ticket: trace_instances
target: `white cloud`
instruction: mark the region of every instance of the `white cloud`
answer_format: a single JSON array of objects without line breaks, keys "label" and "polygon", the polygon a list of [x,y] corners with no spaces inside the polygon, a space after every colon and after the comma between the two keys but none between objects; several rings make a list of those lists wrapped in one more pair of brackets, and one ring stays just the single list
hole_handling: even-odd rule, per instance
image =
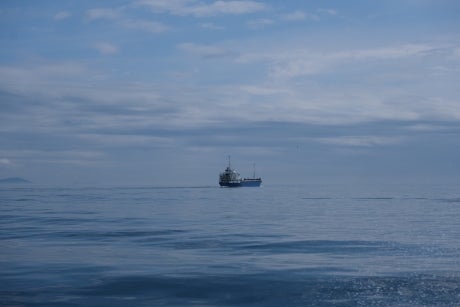
[{"label": "white cloud", "polygon": [[98,42],[100,43],[96,43],[94,46],[100,53],[104,55],[108,55],[115,54],[119,52],[119,48],[116,46],[112,44],[104,42]]},{"label": "white cloud", "polygon": [[286,49],[274,49],[270,52],[265,51],[258,53],[250,53],[244,54],[235,59],[237,63],[243,63],[266,62],[270,68],[270,75],[275,78],[282,78],[287,79],[320,73],[327,71],[338,65],[371,59],[389,60],[394,59],[427,55],[432,51],[437,50],[438,46],[423,44],[406,44],[402,45],[376,48],[325,52],[316,52],[305,49],[296,49],[292,50]]},{"label": "white cloud", "polygon": [[0,165],[2,165],[7,166],[12,164],[12,163],[9,159],[5,158],[0,158]]},{"label": "white cloud", "polygon": [[163,12],[168,12],[174,14],[179,14],[179,13],[183,14],[183,11],[186,10],[189,4],[195,2],[194,0],[139,0],[137,3],[140,5],[147,6],[154,10],[154,11]]},{"label": "white cloud", "polygon": [[[0,89],[30,98],[31,103],[25,111],[0,115],[3,131],[31,129],[39,131],[60,131],[68,129],[74,131],[90,129],[94,131],[120,129],[124,131],[157,127],[165,128],[206,126],[229,121],[234,122],[274,121],[295,122],[326,125],[347,124],[386,120],[460,120],[460,104],[450,101],[445,98],[435,100],[422,98],[418,96],[402,98],[405,92],[390,92],[385,89],[371,88],[353,89],[334,88],[326,90],[303,84],[290,83],[285,85],[274,83],[246,85],[187,87],[182,84],[122,84],[104,82],[104,86],[96,86],[87,80],[89,76],[99,73],[87,68],[80,68],[80,72],[70,77],[65,74],[79,67],[76,65],[54,63],[52,68],[43,66],[19,68],[5,70],[0,66]],[[348,137],[340,140],[322,140],[330,143],[339,142],[357,145],[390,143],[395,140]],[[219,49],[185,43],[182,47],[204,56],[217,56],[225,52]],[[38,99],[40,105],[33,104]],[[42,114],[38,118],[35,114]],[[140,144],[144,140],[138,139]]]},{"label": "white cloud", "polygon": [[218,57],[227,56],[231,54],[231,52],[223,48],[217,46],[209,45],[201,45],[193,43],[183,43],[177,46],[179,48],[184,51],[201,56],[207,58],[211,58]]},{"label": "white cloud", "polygon": [[292,21],[304,20],[306,18],[306,14],[304,12],[300,11],[295,11],[295,12],[287,14],[284,14],[282,17],[283,20]]},{"label": "white cloud", "polygon": [[408,130],[420,132],[432,132],[449,130],[450,128],[446,126],[435,125],[429,124],[417,124],[415,125],[407,126],[406,129]]},{"label": "white cloud", "polygon": [[155,33],[162,33],[170,30],[170,27],[156,21],[145,20],[139,19],[128,19],[124,18],[121,14],[122,8],[115,9],[101,8],[94,9],[86,10],[86,17],[90,20],[96,20],[100,19],[115,20],[118,25],[128,29],[132,29],[141,30],[148,32]]},{"label": "white cloud", "polygon": [[296,11],[294,12],[282,15],[281,18],[282,20],[289,21],[302,21],[307,19],[312,20],[319,20],[319,17],[316,15],[308,13],[308,14],[302,11]]},{"label": "white cloud", "polygon": [[201,28],[213,30],[221,30],[225,29],[225,27],[217,25],[213,23],[202,23],[200,26]]},{"label": "white cloud", "polygon": [[255,29],[259,29],[264,28],[275,23],[274,22],[272,19],[261,18],[263,19],[259,19],[248,21],[247,24],[250,28]]},{"label": "white cloud", "polygon": [[105,152],[97,151],[89,151],[67,150],[9,150],[11,151],[4,151],[10,155],[14,155],[19,162],[26,161],[36,163],[62,164],[73,165],[77,165],[81,166],[88,165],[99,164],[103,163],[106,158]]},{"label": "white cloud", "polygon": [[197,16],[213,15],[220,14],[244,14],[251,13],[263,10],[267,7],[265,5],[259,2],[251,1],[217,1],[207,6],[204,5],[200,7],[196,7],[194,11]]},{"label": "white cloud", "polygon": [[120,15],[119,11],[115,9],[105,8],[94,8],[96,9],[91,9],[86,11],[86,17],[91,20],[104,19],[116,19],[120,17]]},{"label": "white cloud", "polygon": [[141,20],[126,20],[122,22],[122,24],[125,28],[142,30],[147,32],[156,33],[162,33],[167,31],[171,29],[167,26],[161,23],[153,21]]},{"label": "white cloud", "polygon": [[365,59],[369,58],[382,59],[390,59],[406,57],[413,56],[419,56],[437,50],[439,46],[435,46],[427,44],[403,44],[403,45],[378,48],[370,49],[352,50],[343,52],[338,52],[332,56],[339,59]]},{"label": "white cloud", "polygon": [[326,15],[334,16],[338,15],[338,12],[336,10],[332,9],[318,9],[317,12],[321,14]]},{"label": "white cloud", "polygon": [[151,7],[154,11],[165,12],[176,15],[191,15],[197,17],[213,16],[223,14],[233,14],[235,15],[252,13],[264,10],[268,7],[261,2],[241,0],[243,1],[224,1],[220,0],[207,4],[200,1],[190,0],[139,0],[139,4]]},{"label": "white cloud", "polygon": [[252,95],[261,96],[268,96],[278,94],[283,94],[285,95],[290,93],[290,91],[284,88],[266,86],[245,85],[240,87],[240,89]]},{"label": "white cloud", "polygon": [[330,9],[319,9],[312,13],[308,13],[298,10],[291,13],[289,13],[281,15],[281,20],[288,21],[301,21],[305,20],[318,21],[326,17],[330,16],[334,16],[338,15],[337,11]]},{"label": "white cloud", "polygon": [[58,21],[66,19],[70,17],[71,15],[71,13],[67,11],[61,11],[57,13],[56,13],[53,18],[54,20]]},{"label": "white cloud", "polygon": [[[1,129],[21,129],[28,125],[41,129],[59,127],[64,118],[72,124],[69,129],[110,129],[118,127],[129,129],[151,127],[176,127],[203,126],[230,121],[235,122],[276,121],[328,125],[393,120],[414,121],[434,120],[439,121],[460,119],[460,105],[453,95],[419,83],[428,81],[412,78],[417,72],[419,60],[408,64],[411,57],[417,57],[431,65],[433,56],[432,50],[438,50],[439,46],[427,44],[386,46],[378,48],[365,48],[349,50],[337,50],[326,52],[312,51],[280,44],[277,48],[266,48],[260,53],[254,51],[237,58],[237,63],[251,65],[236,65],[234,61],[220,61],[222,71],[236,72],[239,79],[232,75],[231,85],[186,76],[181,82],[172,82],[166,77],[160,84],[152,81],[148,84],[118,83],[107,78],[104,82],[97,83],[92,76],[112,73],[97,70],[80,63],[65,62],[39,63],[16,66],[0,66],[0,90],[29,97],[31,101],[40,101],[40,109],[35,109],[32,102],[26,112],[17,112],[9,119],[0,113]],[[375,79],[366,71],[351,83],[335,82],[339,75],[333,73],[333,78],[323,77],[316,79],[310,76],[314,74],[340,70],[348,78],[348,67],[359,67],[362,61],[367,59],[378,61],[368,61],[385,67],[387,63],[379,60],[401,59],[405,62],[404,73],[409,71],[410,85],[394,86],[396,81],[380,75]],[[204,45],[188,42],[175,46],[184,52],[207,58],[233,56],[238,48],[230,42],[220,45]],[[348,138],[342,141],[356,144],[383,143],[385,139]],[[98,46],[101,52],[115,52],[116,46],[110,44]],[[206,75],[209,64],[204,66],[198,61],[195,65]],[[257,71],[257,79],[242,74]],[[184,62],[184,54],[176,52],[174,56],[178,56]],[[401,73],[397,66],[392,74],[397,75]],[[260,75],[270,67],[270,75]],[[292,79],[310,74],[308,79]],[[30,116],[33,114],[45,114],[39,117]],[[352,64],[343,68],[343,63]]]},{"label": "white cloud", "polygon": [[457,57],[460,57],[460,48],[457,48],[453,50],[453,54]]},{"label": "white cloud", "polygon": [[100,134],[94,133],[92,134],[78,134],[77,137],[83,140],[91,142],[98,145],[98,146],[102,145],[106,148],[115,147],[137,146],[160,147],[166,147],[173,146],[175,142],[173,138],[167,137],[159,137],[148,135],[117,134]]},{"label": "white cloud", "polygon": [[50,81],[55,84],[65,82],[83,76],[88,76],[89,71],[86,66],[76,62],[64,61],[66,62],[41,62],[26,66],[0,66],[0,86],[10,92],[17,93],[39,90],[41,93],[40,87],[42,83],[48,85]]},{"label": "white cloud", "polygon": [[402,137],[394,137],[372,136],[342,136],[338,137],[334,137],[316,138],[316,141],[324,144],[333,145],[350,146],[365,147],[378,146],[391,145],[395,145],[400,143],[405,139]]}]

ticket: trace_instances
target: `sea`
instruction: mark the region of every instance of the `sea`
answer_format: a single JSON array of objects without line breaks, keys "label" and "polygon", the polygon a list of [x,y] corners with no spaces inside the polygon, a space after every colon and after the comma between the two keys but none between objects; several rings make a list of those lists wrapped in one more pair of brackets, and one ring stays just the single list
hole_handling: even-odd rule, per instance
[{"label": "sea", "polygon": [[217,186],[163,187],[43,187],[31,185],[0,188],[0,306],[415,306],[460,306],[460,185],[370,185],[337,184],[273,185],[267,184],[259,188],[221,188]]}]

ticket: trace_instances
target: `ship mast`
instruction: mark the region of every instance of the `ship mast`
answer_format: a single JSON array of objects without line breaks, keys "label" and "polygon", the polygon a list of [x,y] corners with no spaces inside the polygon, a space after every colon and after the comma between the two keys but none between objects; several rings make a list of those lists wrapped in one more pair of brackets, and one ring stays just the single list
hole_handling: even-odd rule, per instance
[{"label": "ship mast", "polygon": [[255,173],[255,163],[253,163],[253,178],[255,179],[256,178]]}]

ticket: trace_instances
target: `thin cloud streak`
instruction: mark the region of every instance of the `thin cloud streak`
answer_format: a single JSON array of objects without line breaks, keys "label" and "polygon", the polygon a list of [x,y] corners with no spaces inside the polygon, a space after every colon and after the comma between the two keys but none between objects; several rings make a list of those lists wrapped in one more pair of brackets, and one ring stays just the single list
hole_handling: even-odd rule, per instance
[{"label": "thin cloud streak", "polygon": [[6,166],[4,165],[8,166],[12,164],[11,160],[6,158],[0,158],[0,165]]},{"label": "thin cloud streak", "polygon": [[245,24],[247,24],[249,28],[254,29],[262,29],[271,25],[275,24],[275,21],[271,19],[263,18],[261,19],[257,19],[249,21]]},{"label": "thin cloud streak", "polygon": [[110,43],[102,42],[98,43],[97,42],[94,46],[101,54],[105,55],[109,55],[116,54],[119,52],[119,48],[116,46]]},{"label": "thin cloud streak", "polygon": [[108,20],[113,22],[119,26],[128,29],[140,30],[152,33],[163,33],[168,31],[172,28],[162,23],[157,21],[147,20],[139,18],[134,19],[132,18],[128,18],[123,14],[124,8],[120,7],[115,9],[109,8],[100,8],[87,10],[85,15],[87,19],[91,21],[102,20]]},{"label": "thin cloud streak", "polygon": [[401,143],[406,139],[403,137],[394,137],[372,136],[342,136],[340,137],[333,137],[319,138],[315,139],[316,141],[324,144],[333,145],[345,146],[358,147],[386,146],[391,145],[396,145]]},{"label": "thin cloud streak", "polygon": [[178,45],[178,48],[186,52],[194,54],[201,56],[205,58],[212,58],[228,56],[232,54],[232,52],[221,47],[209,45],[201,45],[193,43],[187,42],[189,43],[183,43]]},{"label": "thin cloud streak", "polygon": [[271,67],[270,76],[277,78],[284,78],[288,79],[296,77],[321,73],[343,63],[372,59],[391,60],[403,58],[424,56],[445,47],[425,44],[406,44],[398,46],[393,46],[369,49],[360,49],[354,50],[325,52],[320,53],[304,49],[290,50],[276,50],[272,52],[249,53],[241,55],[235,59],[235,63],[247,64],[261,62],[269,63]]},{"label": "thin cloud streak", "polygon": [[308,13],[306,13],[302,11],[295,11],[295,12],[284,14],[281,17],[281,19],[285,21],[296,21],[311,20],[316,21],[320,20],[320,17],[314,14]]},{"label": "thin cloud streak", "polygon": [[123,20],[121,23],[122,26],[128,29],[135,29],[153,33],[162,33],[166,32],[170,30],[170,27],[159,22],[154,21],[142,20]]},{"label": "thin cloud streak", "polygon": [[218,25],[213,23],[203,23],[199,26],[202,28],[212,30],[224,30],[227,29],[223,26]]},{"label": "thin cloud streak", "polygon": [[86,16],[89,20],[108,19],[110,20],[117,19],[121,16],[119,11],[117,9],[105,8],[95,8],[86,11]]},{"label": "thin cloud streak", "polygon": [[64,20],[70,18],[72,14],[68,11],[61,11],[57,13],[56,13],[53,18],[55,21],[59,21]]},{"label": "thin cloud streak", "polygon": [[267,9],[267,6],[261,2],[251,1],[216,1],[209,4],[204,4],[204,3],[192,0],[140,0],[137,4],[149,7],[156,12],[166,12],[175,15],[191,15],[197,17],[202,17],[220,15],[228,14],[233,15],[248,14],[262,11]]}]

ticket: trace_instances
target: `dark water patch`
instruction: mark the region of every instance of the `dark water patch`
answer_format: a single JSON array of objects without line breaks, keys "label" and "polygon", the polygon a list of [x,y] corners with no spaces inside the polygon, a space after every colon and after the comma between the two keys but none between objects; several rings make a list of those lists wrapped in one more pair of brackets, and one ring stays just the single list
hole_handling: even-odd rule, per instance
[{"label": "dark water patch", "polygon": [[[111,266],[91,265],[85,265],[73,263],[58,262],[50,265],[33,265],[29,263],[16,263],[5,266],[2,275],[0,276],[0,280],[4,280],[6,284],[16,287],[21,287],[21,285],[35,285],[36,287],[53,285],[55,283],[59,281],[73,281],[77,282],[86,281],[88,279],[92,280],[110,270]],[[50,277],[56,278],[52,280]]]},{"label": "dark water patch", "polygon": [[190,240],[184,240],[168,242],[163,245],[168,245],[176,249],[193,249],[191,250],[200,249],[207,249],[205,250],[213,249],[221,251],[227,251],[230,249],[239,251],[241,248],[241,243],[239,242],[215,239],[194,239]]},{"label": "dark water patch", "polygon": [[132,230],[108,231],[86,230],[78,230],[50,231],[35,227],[27,229],[17,228],[17,233],[11,233],[3,235],[0,235],[0,238],[7,239],[20,239],[24,238],[43,239],[49,239],[51,244],[57,240],[64,239],[69,239],[68,243],[73,244],[74,240],[78,240],[89,243],[90,242],[99,241],[103,242],[117,240],[132,240],[141,242],[147,238],[151,238],[156,241],[162,237],[173,236],[186,231],[184,230],[160,230],[156,231]]},{"label": "dark water patch", "polygon": [[341,257],[345,255],[355,257],[371,257],[375,256],[404,257],[422,256],[429,257],[451,257],[458,254],[458,248],[445,248],[433,245],[429,246],[414,244],[405,244],[389,241],[355,241],[311,240],[303,240],[299,241],[293,241],[266,243],[244,244],[237,246],[239,253],[261,253],[269,255],[284,254],[321,254],[336,257]]},{"label": "dark water patch", "polygon": [[72,294],[84,298],[90,302],[94,299],[102,304],[105,300],[120,303],[123,298],[131,298],[135,303],[201,305],[205,306],[228,305],[287,306],[323,305],[346,306],[372,306],[405,305],[409,306],[432,305],[455,306],[460,296],[459,278],[417,275],[413,276],[381,277],[349,277],[335,276],[327,277],[315,275],[314,272],[299,275],[294,272],[271,272],[264,274],[209,275],[191,276],[124,276],[103,278],[96,283],[76,290]]},{"label": "dark water patch", "polygon": [[289,238],[290,236],[289,234],[277,233],[263,234],[257,233],[259,234],[239,233],[221,233],[219,237],[224,238],[235,239],[241,241],[256,241],[262,239],[271,240],[283,238]]},{"label": "dark water patch", "polygon": [[392,197],[354,197],[351,199],[358,200],[392,200],[396,198]]},{"label": "dark water patch", "polygon": [[41,236],[42,236],[43,229],[39,227],[35,226],[17,226],[15,227],[8,227],[9,232],[0,232],[0,239],[8,239],[6,240],[12,239],[31,238],[35,238]]},{"label": "dark water patch", "polygon": [[18,218],[17,217],[17,215],[9,214],[0,214],[0,220],[4,220],[4,219],[8,221],[14,219]]},{"label": "dark water patch", "polygon": [[0,278],[0,306],[82,306],[83,304],[77,302],[83,298],[72,294],[73,290],[93,282],[100,276],[109,269],[109,267],[95,266],[90,266],[86,267],[69,264],[55,264],[52,266],[42,267],[22,265],[10,267],[9,270],[4,270]]},{"label": "dark water patch", "polygon": [[29,202],[37,200],[34,198],[15,198],[17,199],[13,199],[13,201],[18,202]]},{"label": "dark water patch", "polygon": [[171,230],[162,230],[140,231],[132,230],[122,231],[118,231],[102,233],[101,236],[114,237],[138,237],[153,236],[174,235],[186,232],[186,230],[183,230],[173,229]]},{"label": "dark water patch", "polygon": [[439,199],[436,199],[439,201],[449,203],[460,203],[460,198],[443,198]]},{"label": "dark water patch", "polygon": [[174,235],[185,232],[187,231],[183,230],[154,230],[150,231],[146,230],[131,230],[109,231],[105,231],[82,230],[78,231],[70,231],[54,232],[53,236],[59,237],[76,238],[87,240],[93,239],[94,240],[103,240],[117,238],[141,238],[150,237],[167,236]]},{"label": "dark water patch", "polygon": [[88,221],[89,219],[74,218],[64,217],[59,217],[59,214],[49,214],[54,216],[45,216],[41,215],[37,216],[32,215],[22,216],[18,214],[16,215],[11,215],[2,222],[5,223],[12,224],[14,228],[16,224],[19,228],[19,224],[25,227],[29,224],[33,224],[38,227],[42,227],[45,225],[61,225],[59,224],[66,225],[77,224]]},{"label": "dark water patch", "polygon": [[116,191],[124,190],[129,191],[137,190],[141,191],[158,190],[177,190],[198,189],[216,189],[220,187],[213,185],[205,185],[203,186],[139,186],[125,187],[127,186],[121,187],[109,187],[103,188],[99,187],[93,188],[87,187],[89,188],[84,188],[81,190],[89,190]]},{"label": "dark water patch", "polygon": [[384,242],[358,241],[343,241],[321,240],[304,240],[300,241],[291,241],[249,245],[245,246],[245,249],[265,252],[270,253],[328,253],[335,254],[366,253],[378,251],[382,251],[384,249],[389,249],[394,248],[395,244]]},{"label": "dark water patch", "polygon": [[40,222],[46,224],[58,224],[71,225],[77,223],[88,221],[88,219],[83,219],[79,217],[72,218],[68,217],[47,217],[41,216],[43,217],[37,218],[37,222]]}]

